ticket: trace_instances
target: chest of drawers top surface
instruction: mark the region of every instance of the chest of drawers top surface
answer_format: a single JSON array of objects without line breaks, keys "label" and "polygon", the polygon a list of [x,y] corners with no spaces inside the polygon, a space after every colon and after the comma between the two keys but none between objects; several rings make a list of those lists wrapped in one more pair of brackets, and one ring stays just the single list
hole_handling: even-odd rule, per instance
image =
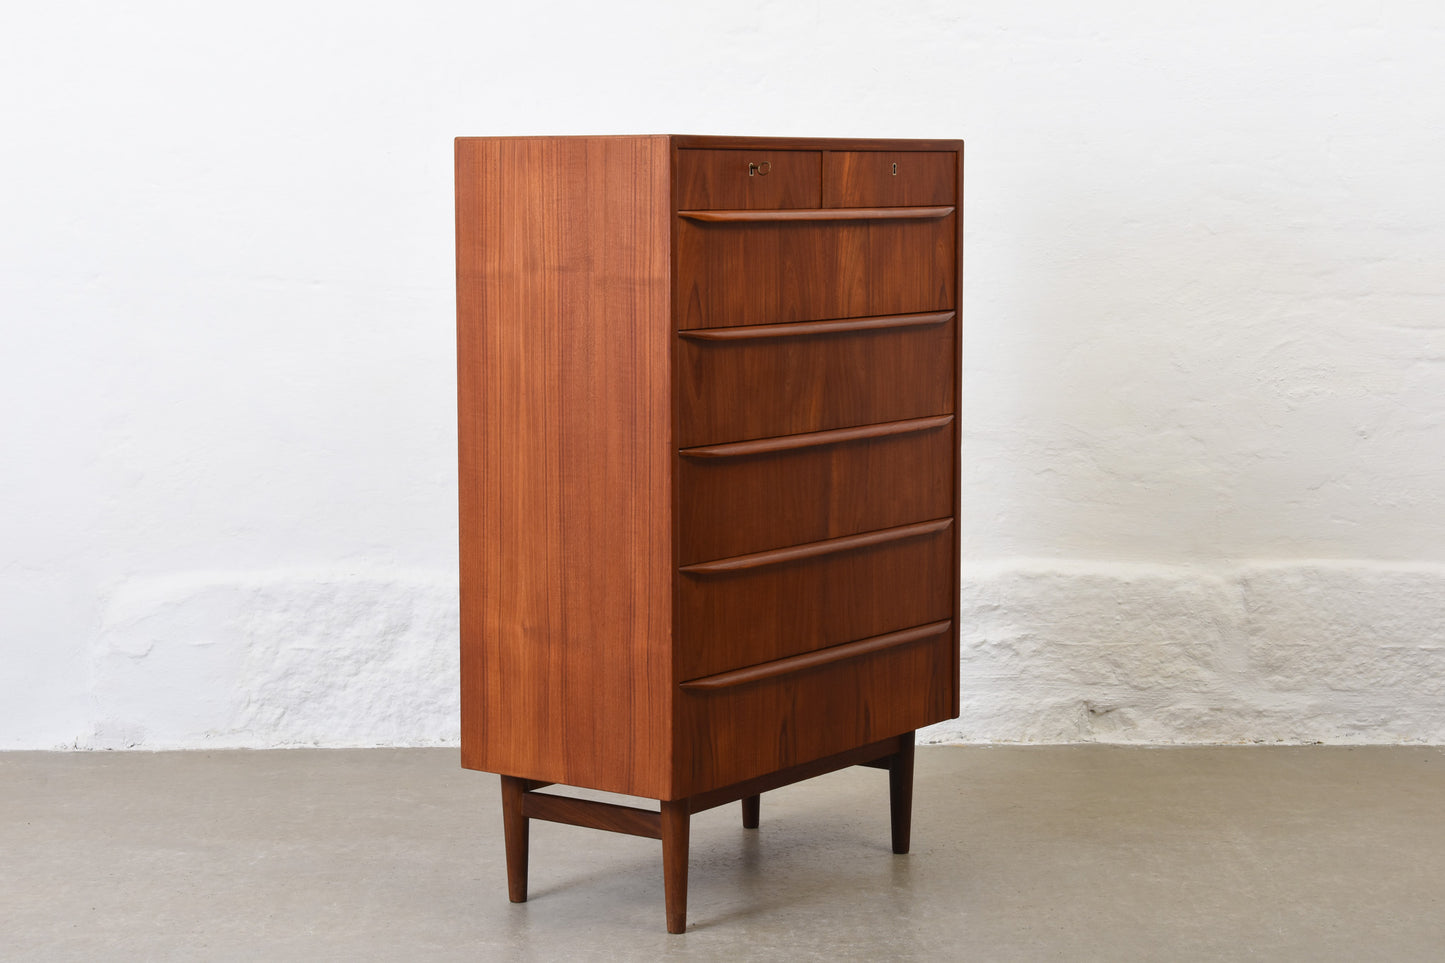
[{"label": "chest of drawers top surface", "polygon": [[910,731],[957,713],[959,275],[962,142],[664,136],[457,139],[458,327],[464,766],[669,800],[717,788]]}]

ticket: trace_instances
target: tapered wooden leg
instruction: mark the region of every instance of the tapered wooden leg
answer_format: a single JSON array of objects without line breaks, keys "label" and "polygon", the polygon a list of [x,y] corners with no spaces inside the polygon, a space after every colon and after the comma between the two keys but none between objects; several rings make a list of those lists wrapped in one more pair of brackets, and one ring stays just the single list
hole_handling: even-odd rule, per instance
[{"label": "tapered wooden leg", "polygon": [[501,785],[509,900],[518,903],[527,901],[529,838],[528,818],[523,814],[523,795],[526,790],[526,780],[503,775],[501,779]]},{"label": "tapered wooden leg", "polygon": [[686,926],[686,913],[690,814],[687,799],[675,801],[662,801],[661,806],[661,822],[667,931],[674,934],[684,933]]},{"label": "tapered wooden leg", "polygon": [[907,854],[910,847],[912,794],[914,767],[914,734],[910,731],[902,739],[904,743],[898,754],[893,758],[889,768],[890,808],[892,851],[896,854]]},{"label": "tapered wooden leg", "polygon": [[760,812],[760,795],[755,794],[741,799],[742,811],[742,826],[747,829],[755,829],[759,828]]}]

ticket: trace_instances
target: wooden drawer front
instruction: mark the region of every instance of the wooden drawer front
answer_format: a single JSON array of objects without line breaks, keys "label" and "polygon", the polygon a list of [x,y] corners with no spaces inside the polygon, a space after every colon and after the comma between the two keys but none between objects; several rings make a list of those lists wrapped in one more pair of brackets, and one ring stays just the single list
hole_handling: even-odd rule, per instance
[{"label": "wooden drawer front", "polygon": [[953,413],[954,323],[951,311],[905,327],[846,327],[850,324],[890,323],[895,319],[760,328],[748,331],[684,332],[679,338],[676,372],[679,416],[675,444],[683,448]]},{"label": "wooden drawer front", "polygon": [[820,205],[821,153],[812,151],[759,151],[682,149],[677,155],[677,209],[682,210],[747,210],[813,208]]},{"label": "wooden drawer front", "polygon": [[907,421],[683,450],[677,462],[679,565],[896,526],[951,515],[955,440],[951,414]]},{"label": "wooden drawer front", "polygon": [[944,519],[680,567],[676,593],[676,678],[685,681],[950,617],[953,582],[953,540],[951,519]]},{"label": "wooden drawer front", "polygon": [[952,690],[958,671],[951,624],[924,626],[879,650],[793,671],[782,671],[773,675],[709,689],[681,686],[677,700],[679,777],[683,793],[694,793],[724,786],[944,720],[952,716]]},{"label": "wooden drawer front", "polygon": [[745,325],[935,311],[954,308],[956,214],[924,219],[714,223],[677,219],[678,251],[675,313],[679,328]]},{"label": "wooden drawer front", "polygon": [[956,203],[957,173],[955,152],[830,151],[824,154],[823,207],[877,207],[951,205]]}]

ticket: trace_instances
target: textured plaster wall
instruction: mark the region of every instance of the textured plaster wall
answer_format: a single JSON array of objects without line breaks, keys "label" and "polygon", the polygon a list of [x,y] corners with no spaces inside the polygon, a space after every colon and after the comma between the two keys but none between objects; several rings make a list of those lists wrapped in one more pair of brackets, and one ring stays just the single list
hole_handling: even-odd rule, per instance
[{"label": "textured plaster wall", "polygon": [[964,715],[932,735],[971,741],[1445,741],[1445,57],[1445,7],[1428,3],[821,3],[730,0],[683,4],[31,4],[10,12],[0,38],[0,326],[0,748],[445,743],[456,739],[451,139],[455,134],[665,132],[966,137]]}]

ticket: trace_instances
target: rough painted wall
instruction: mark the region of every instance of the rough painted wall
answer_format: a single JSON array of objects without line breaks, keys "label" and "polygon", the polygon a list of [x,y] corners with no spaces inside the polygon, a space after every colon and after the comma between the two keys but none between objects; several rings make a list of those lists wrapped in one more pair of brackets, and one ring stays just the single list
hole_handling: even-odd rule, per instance
[{"label": "rough painted wall", "polygon": [[432,744],[456,739],[451,137],[487,133],[689,132],[963,137],[967,140],[964,716],[933,735],[972,741],[1445,741],[1445,141],[1445,7],[1422,2],[1269,4],[728,2],[583,4],[519,4],[26,5],[0,30],[0,96],[7,133],[0,159],[0,747]]}]

